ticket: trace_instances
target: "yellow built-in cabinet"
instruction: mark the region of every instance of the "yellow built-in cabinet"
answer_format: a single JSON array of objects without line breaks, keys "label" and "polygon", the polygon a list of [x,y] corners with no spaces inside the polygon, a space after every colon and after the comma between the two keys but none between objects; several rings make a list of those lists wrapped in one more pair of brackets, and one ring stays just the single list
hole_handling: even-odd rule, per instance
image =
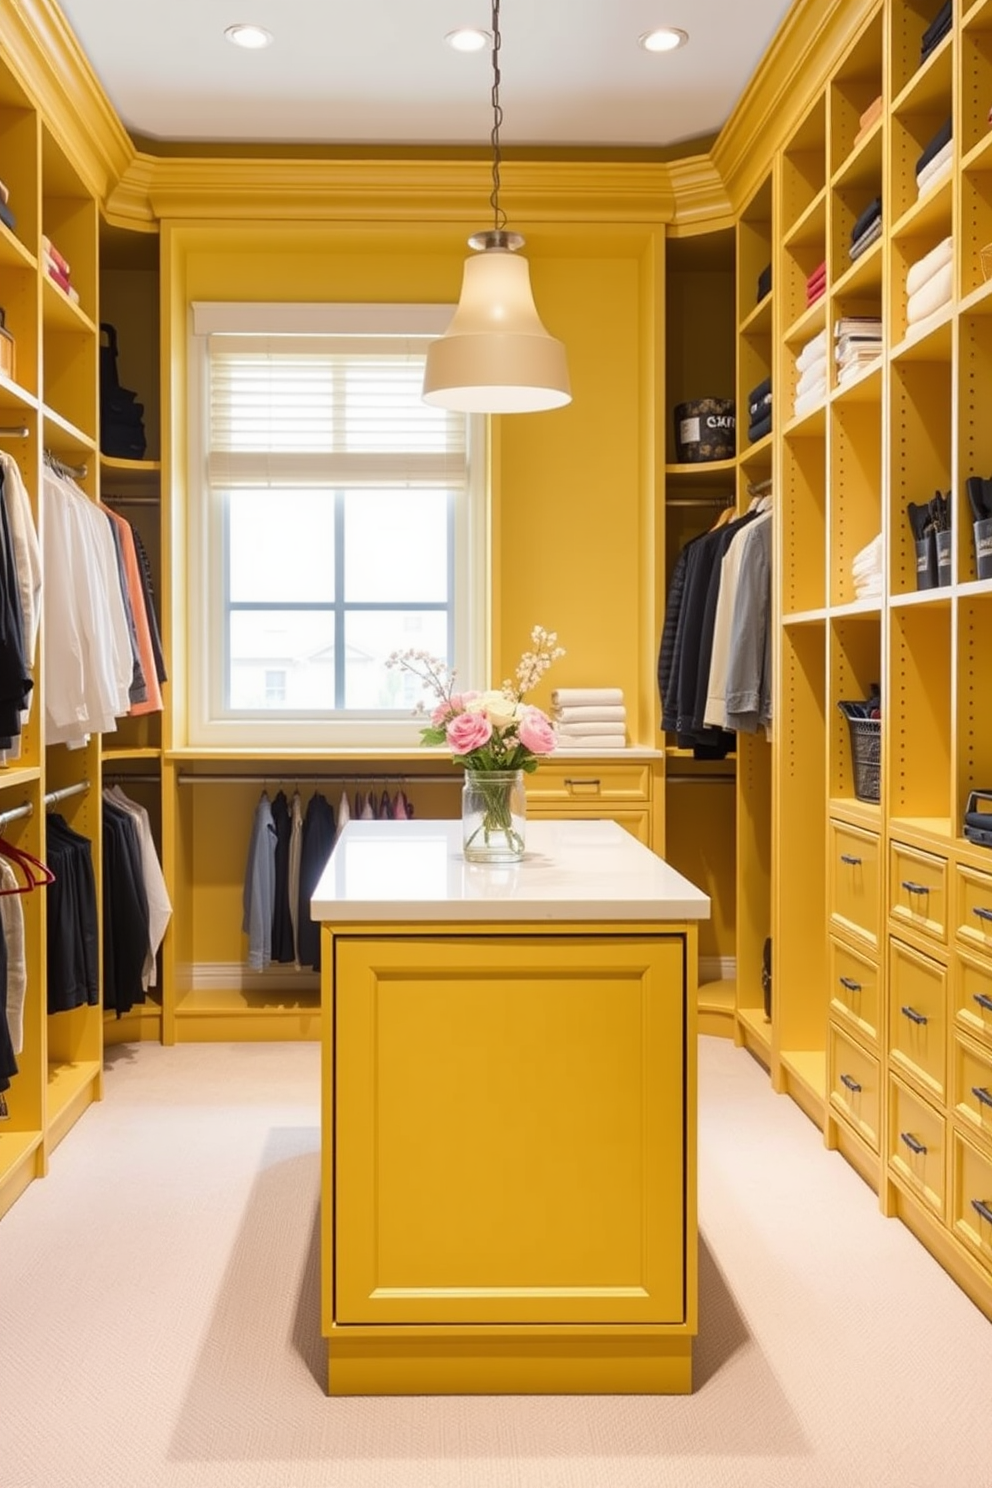
[{"label": "yellow built-in cabinet", "polygon": [[[504,192],[515,225],[525,232],[541,317],[568,346],[575,402],[552,415],[493,421],[491,674],[509,670],[535,621],[556,628],[569,651],[555,682],[623,686],[635,750],[621,760],[558,757],[528,783],[532,814],[611,815],[710,893],[714,915],[700,932],[700,1029],[732,1035],[768,1067],[774,1088],[789,1095],[992,1316],[992,857],[960,835],[968,792],[992,785],[992,580],[979,580],[964,481],[992,473],[992,290],[980,250],[992,241],[992,0],[958,1],[950,31],[924,60],[920,41],[938,6],[927,0],[808,0],[793,7],[756,78],[712,148],[677,161],[505,161]],[[3,830],[41,855],[45,794],[90,782],[62,805],[100,857],[100,774],[127,778],[155,819],[174,908],[152,1003],[116,1027],[97,1008],[49,1018],[39,989],[29,1003],[23,1057],[0,1132],[0,1210],[45,1166],[50,1149],[100,1087],[103,1046],[116,1038],[316,1037],[317,979],[289,972],[254,984],[244,977],[239,895],[252,808],[262,781],[344,789],[350,779],[437,776],[436,760],[195,751],[186,734],[186,619],[186,328],[189,303],[203,299],[335,299],[452,301],[488,184],[485,161],[159,157],[136,152],[62,24],[50,30],[47,67],[38,66],[30,13],[1,0],[6,45],[0,64],[0,133],[17,230],[0,225],[0,298],[18,346],[14,373],[0,377],[2,435],[38,508],[44,448],[80,469],[84,491],[109,496],[141,528],[159,592],[169,678],[163,719],[131,723],[80,752],[45,746],[42,708],[32,713],[20,760],[0,773],[0,812],[32,807]],[[661,732],[656,666],[668,581],[682,543],[771,484],[775,514],[773,737],[743,737],[724,761],[698,760]],[[99,321],[121,330],[122,377],[145,401],[149,450],[136,469],[97,457]],[[706,395],[736,398],[739,442],[734,458],[706,467],[677,462],[671,413],[676,403]],[[921,592],[906,508],[951,491],[950,583]],[[877,800],[865,800],[841,701],[864,697],[877,682],[882,698]],[[909,268],[951,236],[952,299],[917,321],[906,285]],[[881,356],[841,382],[831,356],[835,321],[865,316],[882,320]],[[918,196],[915,163],[945,120],[953,119],[953,170]],[[795,405],[803,348],[823,335],[829,376],[823,397]],[[27,897],[28,977],[45,987],[45,901]],[[747,393],[767,376],[773,384],[773,430],[752,443],[747,437]],[[42,233],[72,258],[75,306],[42,274]],[[456,814],[458,783],[421,780],[419,813]],[[883,233],[852,259],[853,225],[876,196],[883,201]],[[878,537],[882,584],[864,594],[855,581],[854,558]],[[766,1014],[761,962],[772,943],[771,1013]],[[808,280],[820,272],[825,292],[809,304]]]}]

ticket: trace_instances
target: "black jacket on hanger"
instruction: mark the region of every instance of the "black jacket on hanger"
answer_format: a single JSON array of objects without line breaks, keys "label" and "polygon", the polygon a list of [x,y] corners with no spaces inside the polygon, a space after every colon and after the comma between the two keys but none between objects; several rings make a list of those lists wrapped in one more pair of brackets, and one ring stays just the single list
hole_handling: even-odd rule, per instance
[{"label": "black jacket on hanger", "polygon": [[323,794],[315,793],[310,799],[304,819],[302,831],[298,915],[298,959],[301,965],[320,970],[320,926],[311,919],[310,902],[321,875],[331,855],[335,839],[335,818],[333,809]]}]

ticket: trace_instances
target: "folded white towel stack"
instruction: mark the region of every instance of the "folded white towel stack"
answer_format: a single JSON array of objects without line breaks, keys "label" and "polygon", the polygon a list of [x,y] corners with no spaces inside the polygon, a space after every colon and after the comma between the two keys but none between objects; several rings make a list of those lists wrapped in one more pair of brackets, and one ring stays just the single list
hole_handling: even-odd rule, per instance
[{"label": "folded white towel stack", "polygon": [[566,749],[624,749],[626,742],[626,711],[623,701],[623,690],[615,688],[572,688],[552,691],[552,718],[555,723],[559,746]]},{"label": "folded white towel stack", "polygon": [[825,329],[803,346],[795,361],[798,377],[794,398],[794,415],[801,416],[825,400],[828,384],[828,352],[827,333]]},{"label": "folded white towel stack", "polygon": [[908,326],[913,326],[942,310],[951,301],[953,289],[953,239],[949,237],[941,241],[928,253],[909,267],[906,280],[907,298],[906,318]]},{"label": "folded white towel stack", "polygon": [[881,597],[883,589],[883,550],[881,534],[855,556],[852,562],[855,592],[858,599],[873,597]]}]

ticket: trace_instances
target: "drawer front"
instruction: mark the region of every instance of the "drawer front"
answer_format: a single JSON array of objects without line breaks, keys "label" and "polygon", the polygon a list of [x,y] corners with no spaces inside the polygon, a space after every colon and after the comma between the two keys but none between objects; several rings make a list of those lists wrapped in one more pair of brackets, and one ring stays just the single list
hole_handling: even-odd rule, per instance
[{"label": "drawer front", "polygon": [[947,894],[948,884],[948,866],[946,860],[893,841],[890,845],[890,913],[895,921],[941,942],[946,942],[948,914]]},{"label": "drawer front", "polygon": [[837,1020],[849,1022],[862,1038],[874,1045],[877,1041],[877,1023],[879,1003],[879,972],[874,962],[831,936],[829,944],[831,1001],[830,1015]]},{"label": "drawer front", "polygon": [[878,1060],[862,1049],[832,1024],[829,1030],[828,1076],[831,1108],[843,1115],[861,1137],[877,1152],[879,1137],[880,1093],[880,1076]]},{"label": "drawer front", "polygon": [[923,1099],[912,1092],[897,1079],[891,1078],[890,1086],[889,1168],[938,1216],[943,1217],[945,1206],[945,1176],[946,1124],[943,1116]]},{"label": "drawer front", "polygon": [[525,782],[528,800],[536,804],[548,802],[573,802],[578,805],[600,801],[647,802],[650,798],[650,769],[647,763],[614,763],[598,760],[590,761],[556,761],[541,764],[536,772],[527,776]]},{"label": "drawer front", "polygon": [[559,819],[565,814],[569,820],[609,820],[617,822],[645,846],[651,847],[651,818],[649,809],[625,808],[605,805],[597,809],[583,809],[568,807],[549,808],[542,803],[541,807],[528,805],[528,815],[532,820]]},{"label": "drawer front", "polygon": [[992,1152],[992,1052],[957,1037],[954,1041],[952,1052],[951,1099],[956,1113],[978,1139],[986,1139]]},{"label": "drawer front", "polygon": [[959,954],[954,959],[954,975],[953,979],[956,1026],[992,1047],[992,962]]},{"label": "drawer front", "polygon": [[946,1085],[946,969],[939,963],[893,938],[890,942],[889,969],[889,1039],[890,1059],[896,1067],[915,1076],[935,1099],[943,1101]]},{"label": "drawer front", "polygon": [[952,1226],[955,1235],[992,1274],[992,1160],[956,1132],[953,1139],[951,1196]]},{"label": "drawer front", "polygon": [[992,876],[964,864],[957,864],[955,874],[955,919],[957,936],[963,943],[992,955]]},{"label": "drawer front", "polygon": [[841,822],[830,821],[829,874],[830,912],[834,927],[856,934],[877,947],[880,927],[881,909],[880,884],[880,849],[878,836]]}]

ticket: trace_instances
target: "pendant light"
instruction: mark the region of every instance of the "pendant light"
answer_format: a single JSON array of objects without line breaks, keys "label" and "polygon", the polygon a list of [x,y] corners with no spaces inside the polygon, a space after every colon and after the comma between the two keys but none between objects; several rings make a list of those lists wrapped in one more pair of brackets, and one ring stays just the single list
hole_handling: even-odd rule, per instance
[{"label": "pendant light", "polygon": [[447,332],[428,347],[423,388],[423,401],[446,409],[475,413],[508,413],[536,411],[564,406],[571,398],[564,345],[547,333],[538,316],[531,290],[527,258],[517,256],[524,237],[506,230],[506,216],[499,204],[501,154],[499,136],[503,113],[499,102],[500,0],[492,0],[493,126],[491,136],[493,152],[491,205],[494,219],[492,229],[474,235],[467,241],[477,254],[465,260],[460,300]]}]

